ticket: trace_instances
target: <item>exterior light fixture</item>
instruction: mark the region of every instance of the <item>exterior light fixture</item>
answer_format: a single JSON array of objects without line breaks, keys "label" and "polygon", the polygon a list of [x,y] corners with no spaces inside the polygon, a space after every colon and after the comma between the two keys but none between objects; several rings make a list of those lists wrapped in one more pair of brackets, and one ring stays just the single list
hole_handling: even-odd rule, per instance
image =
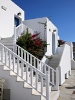
[{"label": "exterior light fixture", "polygon": [[6,11],[8,9],[4,6],[1,6],[2,9]]},{"label": "exterior light fixture", "polygon": [[21,14],[21,12],[17,13],[18,16],[22,15]]},{"label": "exterior light fixture", "polygon": [[55,30],[52,31],[55,32],[56,32],[56,28]]}]

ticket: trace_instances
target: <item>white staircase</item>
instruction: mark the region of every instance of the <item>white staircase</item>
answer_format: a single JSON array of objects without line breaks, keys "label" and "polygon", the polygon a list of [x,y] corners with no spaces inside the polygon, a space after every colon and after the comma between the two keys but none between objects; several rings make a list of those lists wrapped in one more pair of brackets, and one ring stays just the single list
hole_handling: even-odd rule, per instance
[{"label": "white staircase", "polygon": [[[0,41],[0,59],[3,64],[1,64],[0,77],[4,77],[7,81],[8,79],[9,84],[11,84],[12,85],[8,85],[4,86],[7,88],[7,87],[11,89],[12,93],[14,91],[14,95],[11,94],[11,100],[15,100],[19,100],[20,97],[21,99],[22,100],[34,100],[34,97],[37,100],[57,100],[57,99],[59,96],[59,76],[58,78],[59,74],[58,69],[54,69],[46,64],[41,62],[41,60],[40,60],[31,54],[20,47],[21,46],[16,45],[14,46],[15,42],[16,44],[16,39],[19,37],[24,30],[25,32],[27,27],[29,31],[32,35],[33,33],[34,35],[35,31],[29,28],[25,25],[24,24],[20,24],[19,26],[14,28],[14,35],[12,37],[6,38],[2,38]],[[21,92],[17,93],[18,96],[17,99],[16,98],[16,96],[13,96],[15,95],[17,91],[16,90],[19,86],[14,88],[13,90],[13,82],[16,86],[16,84],[21,84],[23,85],[24,89],[21,87],[23,86],[21,86],[19,91]],[[33,92],[30,93],[30,92],[25,93],[26,91],[27,90],[23,90],[25,89],[27,89]],[[24,67],[26,67],[26,70],[24,70]],[[28,93],[29,95],[29,96],[27,95]],[[34,74],[35,71],[35,76]],[[11,83],[10,81],[11,79]],[[25,94],[24,96],[24,92]],[[5,47],[6,46],[8,47]],[[12,52],[13,51],[15,52]],[[23,97],[22,95],[23,94]],[[53,96],[54,95],[56,96]]]},{"label": "white staircase", "polygon": [[[23,59],[19,56],[6,47],[2,44],[0,42],[0,60],[2,63],[0,65],[0,77],[5,78],[6,81],[5,86],[6,87],[11,89],[11,99],[9,100],[36,100],[34,99],[39,100],[57,100],[57,99],[59,96],[59,79],[58,75],[59,77],[58,69],[55,70],[49,66],[45,64],[43,64],[45,69],[45,74],[42,69],[43,68],[39,69],[39,62],[36,69],[35,63],[35,59],[34,61],[34,65],[30,64],[32,63],[32,58],[29,60],[27,57],[27,61]],[[54,74],[56,74],[56,82],[54,82]],[[52,73],[52,82],[50,79],[51,71]],[[52,86],[55,87],[55,91],[52,91]],[[24,71],[24,66],[26,66],[26,71]],[[31,61],[31,63],[27,62],[30,61]],[[33,73],[34,71],[35,73],[35,74]],[[41,80],[38,79],[40,78]],[[42,64],[42,62],[40,63]],[[42,67],[42,65],[40,66]]]},{"label": "white staircase", "polygon": [[[55,54],[57,55],[52,55],[52,59],[48,60],[48,63],[47,64],[52,67],[52,68],[56,70],[58,68],[61,58],[61,54]],[[52,75],[52,72],[50,72],[50,79],[52,82],[52,77],[51,79]],[[55,73],[54,76],[54,82],[56,82],[56,77],[55,79],[56,75]]]},{"label": "white staircase", "polygon": [[13,51],[14,43],[14,38],[12,37],[8,37],[10,38],[1,38],[0,43],[4,44],[4,45]]},{"label": "white staircase", "polygon": [[50,85],[52,85],[55,87],[52,87],[52,91],[53,90],[57,87],[53,84],[56,84],[56,74],[55,70],[58,70],[58,68],[57,68],[60,61],[61,55],[53,55],[53,57],[49,62],[48,60],[48,64],[44,63],[40,60],[31,54],[27,51],[22,48],[16,44],[14,48],[15,48],[15,53],[23,59],[29,63],[33,66],[35,67],[39,70],[46,74],[48,72],[50,76]]}]

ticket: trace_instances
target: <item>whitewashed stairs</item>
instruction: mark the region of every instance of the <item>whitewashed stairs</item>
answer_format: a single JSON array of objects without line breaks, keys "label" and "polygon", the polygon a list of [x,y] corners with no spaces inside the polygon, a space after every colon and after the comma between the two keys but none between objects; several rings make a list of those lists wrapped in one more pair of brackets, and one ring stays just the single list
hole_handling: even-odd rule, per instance
[{"label": "whitewashed stairs", "polygon": [[[5,47],[4,47],[6,51],[5,50],[5,54],[2,58],[2,52],[0,52],[0,60],[4,63],[3,65],[0,61],[0,77],[5,79],[6,80],[4,86],[4,88],[9,88],[11,91],[10,96],[10,100],[46,100],[46,98],[44,98],[44,95],[48,95],[46,93],[46,87],[43,83],[42,85],[43,87],[41,90],[40,84],[42,83],[36,80],[36,78],[34,74],[33,77],[33,83],[32,81],[33,85],[31,86],[27,84],[30,84],[31,80],[30,82],[30,77],[31,75],[29,71],[27,70],[29,72],[24,72],[24,70],[22,74],[21,71],[24,69],[20,68],[23,66],[18,66],[21,64],[15,63],[14,59],[15,60],[14,58],[12,62],[12,59],[10,59],[10,56],[9,58],[6,52],[7,50],[10,51]],[[49,94],[49,100],[57,100],[57,99],[59,96],[59,90],[57,91],[51,91],[51,86],[48,87],[50,91]],[[37,89],[38,91],[35,90],[35,89],[36,85],[38,89]],[[29,79],[26,81],[24,80]],[[36,81],[38,82],[37,84]],[[41,93],[39,92],[42,91]],[[42,96],[41,94],[42,92]],[[11,64],[10,62],[11,61]]]},{"label": "whitewashed stairs", "polygon": [[[0,77],[5,79],[5,81],[4,88],[9,89],[10,89],[11,92],[9,93],[11,94],[10,97],[11,97],[10,100],[16,100],[14,99],[19,100],[45,100],[45,98],[44,97],[39,94],[41,93],[39,93],[29,85],[25,82],[24,81],[24,80],[19,77],[17,77],[17,76],[13,71],[9,71],[11,70],[7,67],[1,64],[0,67]],[[51,91],[51,86],[50,89],[51,92],[50,95],[50,100],[57,100],[57,99],[59,96],[59,91]],[[39,82],[38,86],[39,88],[38,87],[39,91],[41,89],[39,84],[41,83]],[[44,91],[46,91],[44,86],[43,90],[44,88]],[[34,85],[35,87],[35,83],[34,81]]]},{"label": "whitewashed stairs", "polygon": [[[46,63],[54,69],[58,68],[59,63],[61,59],[61,54],[55,54],[57,55],[52,55],[52,59],[48,60],[48,63]],[[52,80],[52,71],[50,71],[50,78],[51,76],[50,80]],[[55,79],[56,75],[55,73],[54,76],[54,82],[56,82],[56,77]]]}]

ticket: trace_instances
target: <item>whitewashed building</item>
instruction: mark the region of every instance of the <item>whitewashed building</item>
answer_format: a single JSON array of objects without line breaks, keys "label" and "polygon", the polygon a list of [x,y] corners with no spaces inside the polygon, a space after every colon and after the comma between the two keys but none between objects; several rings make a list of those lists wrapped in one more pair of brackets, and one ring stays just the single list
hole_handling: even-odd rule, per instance
[{"label": "whitewashed building", "polygon": [[[58,46],[58,41],[59,37],[58,34],[58,30],[56,26],[46,17],[33,19],[25,20],[25,11],[24,11],[18,6],[13,2],[10,0],[0,0],[0,62],[0,77],[5,79],[5,81],[4,88],[9,89],[11,90],[10,95],[10,100],[52,100],[57,100],[57,99],[59,96],[60,91],[59,90],[59,85],[61,85],[65,82],[65,78],[68,78],[71,73],[71,64],[74,66],[75,65],[70,62],[72,61],[74,63],[73,59],[72,58],[72,49],[71,51],[72,45],[66,43],[63,45],[59,47]],[[42,60],[37,59],[37,58],[16,44],[16,39],[19,37],[24,30],[25,32],[27,27],[28,29],[31,34],[35,34],[36,32],[40,32],[40,37],[41,39],[46,41],[48,45],[47,44],[47,49],[45,54],[42,59]],[[50,57],[52,54],[52,59],[50,60],[45,56],[49,56]],[[32,58],[34,61],[34,65],[32,65]],[[37,65],[35,65],[35,60],[37,61]],[[34,70],[36,74],[34,76],[33,72]],[[26,64],[26,69],[24,69],[24,67]],[[26,54],[27,56],[27,61],[26,58]],[[18,54],[16,53],[18,50]],[[21,55],[20,57],[20,53],[21,51]],[[23,58],[23,54],[24,52],[24,56]],[[30,55],[30,59],[29,61],[29,57]],[[29,69],[30,67],[30,71]]]}]

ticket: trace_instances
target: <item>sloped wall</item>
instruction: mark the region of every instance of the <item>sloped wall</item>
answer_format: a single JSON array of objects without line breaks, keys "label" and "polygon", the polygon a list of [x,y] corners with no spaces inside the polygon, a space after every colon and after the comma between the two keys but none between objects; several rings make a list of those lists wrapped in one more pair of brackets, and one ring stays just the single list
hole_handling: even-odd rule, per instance
[{"label": "sloped wall", "polygon": [[58,69],[59,67],[59,84],[61,85],[65,82],[65,78],[68,78],[71,71],[71,63],[70,50],[70,46],[66,44],[65,43],[64,47],[60,61],[59,65]]}]

